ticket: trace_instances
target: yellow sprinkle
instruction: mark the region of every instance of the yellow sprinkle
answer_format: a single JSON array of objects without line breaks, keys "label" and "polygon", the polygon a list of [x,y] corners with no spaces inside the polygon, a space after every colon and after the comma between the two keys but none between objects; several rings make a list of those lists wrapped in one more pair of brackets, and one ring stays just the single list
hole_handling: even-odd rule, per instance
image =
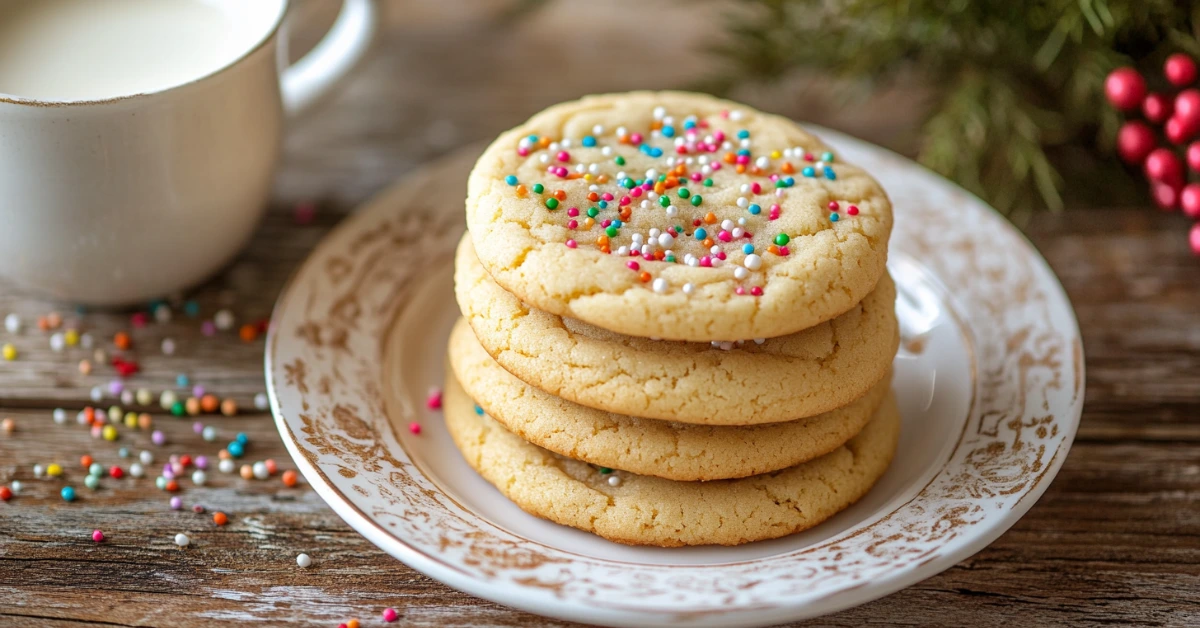
[{"label": "yellow sprinkle", "polygon": [[3,344],[2,352],[3,358],[8,361],[16,360],[17,355],[17,351],[14,345],[10,343]]},{"label": "yellow sprinkle", "polygon": [[107,441],[115,441],[118,437],[118,433],[115,427],[111,425],[107,425],[102,429],[102,434],[103,438]]},{"label": "yellow sprinkle", "polygon": [[115,423],[120,421],[123,414],[122,409],[118,406],[114,406],[109,407],[107,415],[110,421],[111,422]]},{"label": "yellow sprinkle", "polygon": [[69,346],[76,346],[79,341],[79,332],[74,329],[69,329],[64,332],[64,337],[65,343]]},{"label": "yellow sprinkle", "polygon": [[134,412],[127,412],[124,417],[124,423],[127,427],[132,428],[136,428],[138,425],[138,414]]},{"label": "yellow sprinkle", "polygon": [[63,469],[61,465],[57,463],[52,463],[47,466],[46,471],[47,475],[53,477],[57,477],[62,475]]},{"label": "yellow sprinkle", "polygon": [[777,150],[772,152],[771,151],[770,156],[772,159],[776,159],[780,158],[783,154],[779,151]]},{"label": "yellow sprinkle", "polygon": [[589,173],[583,175],[584,180],[587,181],[591,181],[593,176]]}]

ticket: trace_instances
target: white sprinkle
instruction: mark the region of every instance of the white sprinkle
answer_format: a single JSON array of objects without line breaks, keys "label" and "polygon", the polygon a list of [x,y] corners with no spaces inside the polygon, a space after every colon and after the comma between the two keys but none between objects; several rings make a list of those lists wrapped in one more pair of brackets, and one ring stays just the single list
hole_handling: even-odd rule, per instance
[{"label": "white sprinkle", "polygon": [[62,352],[66,346],[64,334],[60,333],[55,333],[50,336],[49,343],[51,350],[55,352]]},{"label": "white sprinkle", "polygon": [[206,484],[207,478],[207,474],[202,470],[197,470],[193,472],[191,477],[194,484],[198,486],[202,486]]},{"label": "white sprinkle", "polygon": [[94,386],[90,391],[89,396],[93,402],[100,402],[103,398],[103,389],[99,386]]},{"label": "white sprinkle", "polygon": [[94,345],[94,339],[92,335],[88,333],[85,333],[80,336],[79,342],[81,347],[85,349],[91,349]]},{"label": "white sprinkle", "polygon": [[766,339],[764,338],[757,338],[753,339],[755,343],[760,345],[764,343],[765,343]]},{"label": "white sprinkle", "polygon": [[742,226],[746,226],[747,220],[745,217],[740,217],[737,221],[738,225]]},{"label": "white sprinkle", "polygon": [[682,286],[682,290],[685,294],[689,295],[693,294],[695,289],[692,283],[686,283]]},{"label": "white sprinkle", "polygon": [[627,256],[629,251],[628,246],[620,246],[617,251],[617,256],[620,257]]},{"label": "white sprinkle", "polygon": [[678,209],[672,205],[666,208],[666,215],[673,217],[677,215]]},{"label": "white sprinkle", "polygon": [[154,310],[154,316],[157,322],[162,323],[170,322],[172,318],[172,311],[169,306],[165,304],[161,304]]},{"label": "white sprinkle", "polygon": [[666,113],[665,108],[661,106],[656,106],[652,113],[655,120],[661,120],[665,117]]},{"label": "white sprinkle", "polygon": [[218,470],[222,473],[228,474],[233,473],[235,466],[234,460],[226,458],[221,460],[218,464]]},{"label": "white sprinkle", "polygon": [[662,233],[657,236],[658,245],[665,249],[671,247],[674,243],[674,238],[671,234],[667,233]]},{"label": "white sprinkle", "polygon": [[561,146],[559,142],[552,142],[548,145],[548,149],[553,152],[556,152],[560,150],[560,146]]},{"label": "white sprinkle", "polygon": [[605,131],[605,127],[602,125],[596,124],[598,125],[593,126],[592,131],[593,136],[599,136],[603,135]]},{"label": "white sprinkle", "polygon": [[580,163],[574,167],[575,172],[581,174],[585,173],[586,171],[586,167],[584,164]]},{"label": "white sprinkle", "polygon": [[714,244],[710,249],[710,253],[715,256],[721,252],[721,250],[719,246]]},{"label": "white sprinkle", "polygon": [[743,118],[744,114],[741,110],[735,110],[729,113],[730,120],[735,121],[739,121]]},{"label": "white sprinkle", "polygon": [[749,275],[749,271],[742,267],[735,267],[734,272],[735,279],[742,280],[746,279]]},{"label": "white sprinkle", "polygon": [[604,156],[611,156],[612,152],[612,148],[609,146],[604,146],[601,150],[601,154]]},{"label": "white sprinkle", "polygon": [[606,482],[612,487],[616,487],[621,485],[621,477],[614,475],[610,475]]},{"label": "white sprinkle", "polygon": [[10,333],[17,333],[21,330],[22,322],[20,316],[15,313],[11,313],[6,316],[4,321],[5,329]]},{"label": "white sprinkle", "polygon": [[765,156],[761,156],[756,160],[755,165],[759,168],[763,168],[763,169],[767,168],[770,164],[769,159]]},{"label": "white sprinkle", "polygon": [[52,415],[53,419],[56,424],[64,424],[67,419],[67,414],[64,408],[57,408],[53,410]]},{"label": "white sprinkle", "polygon": [[544,164],[545,164],[549,163],[550,159],[549,155],[545,153],[544,153],[540,155],[539,156],[539,161]]},{"label": "white sprinkle", "polygon": [[751,253],[752,254],[747,255],[743,262],[744,266],[750,270],[758,270],[762,265],[762,259],[759,255]]},{"label": "white sprinkle", "polygon": [[311,558],[306,553],[300,553],[296,558],[297,565],[302,568],[307,568],[311,566],[312,562]]},{"label": "white sprinkle", "polygon": [[749,204],[748,198],[743,197],[739,197],[736,202],[737,206],[740,208],[746,208]]},{"label": "white sprinkle", "polygon": [[44,474],[45,471],[43,466],[40,464],[35,464],[33,468],[33,472],[36,478],[41,478]]},{"label": "white sprinkle", "polygon": [[749,193],[751,189],[750,185],[746,183],[743,183],[739,188],[739,192],[743,194]]},{"label": "white sprinkle", "polygon": [[159,399],[160,405],[164,410],[169,410],[178,399],[176,393],[170,390],[164,390],[161,394]]},{"label": "white sprinkle", "polygon": [[619,126],[616,130],[615,135],[620,136],[627,135],[627,129],[623,126]]},{"label": "white sprinkle", "polygon": [[593,163],[588,165],[587,172],[591,174],[597,174],[599,171],[599,167],[597,163]]},{"label": "white sprinkle", "polygon": [[256,409],[260,410],[264,410],[268,409],[269,405],[269,401],[268,397],[266,393],[257,393],[254,398],[253,402]]},{"label": "white sprinkle", "polygon": [[216,429],[212,426],[205,426],[202,431],[202,437],[205,441],[210,442],[214,441],[216,438]]},{"label": "white sprinkle", "polygon": [[121,403],[127,406],[133,404],[135,400],[134,397],[134,391],[130,389],[124,389],[121,393],[120,397]]},{"label": "white sprinkle", "polygon": [[180,547],[187,547],[190,542],[190,538],[186,534],[180,533],[175,535],[174,540],[175,544]]},{"label": "white sprinkle", "polygon": [[[706,155],[701,155],[697,160],[699,164],[704,165],[708,164],[710,158]],[[705,140],[706,144],[711,142],[711,135]]]},{"label": "white sprinkle", "polygon": [[149,465],[153,463],[155,458],[153,453],[148,450],[142,450],[139,455],[139,459],[143,465]]},{"label": "white sprinkle", "polygon": [[711,266],[714,268],[720,268],[725,264],[725,260],[718,258],[713,258],[711,261]]},{"label": "white sprinkle", "polygon": [[89,422],[85,412],[81,410],[77,413],[76,417],[78,425],[87,425]]},{"label": "white sprinkle", "polygon": [[668,287],[667,281],[663,278],[660,277],[653,280],[652,284],[652,288],[654,292],[659,293],[664,293],[667,291]]},{"label": "white sprinkle", "polygon": [[744,230],[740,227],[734,227],[731,231],[731,235],[735,238],[740,238],[745,234]]},{"label": "white sprinkle", "polygon": [[722,229],[728,231],[732,231],[736,225],[732,220],[726,219],[722,221],[721,226]]},{"label": "white sprinkle", "polygon": [[144,476],[144,469],[142,463],[135,462],[130,465],[129,470],[130,475],[135,478],[140,478]]},{"label": "white sprinkle", "polygon": [[619,181],[626,178],[627,177],[627,173],[625,171],[621,170],[616,175],[615,180]]},{"label": "white sprinkle", "polygon": [[13,480],[10,484],[11,491],[15,494],[19,494],[22,489],[22,483],[17,480]]},{"label": "white sprinkle", "polygon": [[217,329],[224,331],[232,328],[235,323],[235,317],[228,309],[221,309],[214,316],[213,321]]},{"label": "white sprinkle", "polygon": [[260,461],[254,463],[252,467],[253,475],[260,480],[269,478],[269,472],[267,467],[264,462]]},{"label": "white sprinkle", "polygon": [[703,175],[711,175],[713,171],[711,167],[706,165],[702,167],[701,171]]},{"label": "white sprinkle", "polygon": [[732,349],[734,345],[731,341],[724,341],[720,343],[719,348],[724,351],[728,351]]},{"label": "white sprinkle", "polygon": [[135,397],[138,404],[145,406],[150,405],[153,400],[153,395],[149,389],[141,388],[136,391]]},{"label": "white sprinkle", "polygon": [[722,143],[721,148],[724,150],[728,150],[732,148],[732,143],[728,140],[727,140]]}]

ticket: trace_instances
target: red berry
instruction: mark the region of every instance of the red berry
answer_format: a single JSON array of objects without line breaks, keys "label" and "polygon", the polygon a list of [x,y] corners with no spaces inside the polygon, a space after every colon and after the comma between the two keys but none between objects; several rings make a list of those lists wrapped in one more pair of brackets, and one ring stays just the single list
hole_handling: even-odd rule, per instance
[{"label": "red berry", "polygon": [[1197,74],[1197,67],[1195,62],[1188,55],[1181,53],[1177,53],[1168,57],[1164,65],[1164,75],[1170,83],[1178,87],[1182,87],[1191,84],[1196,80]]},{"label": "red berry", "polygon": [[1132,165],[1137,165],[1142,163],[1146,157],[1155,147],[1155,137],[1151,128],[1142,121],[1130,121],[1123,124],[1119,131],[1117,138],[1117,149],[1122,159]]},{"label": "red berry", "polygon": [[1186,153],[1186,158],[1188,167],[1195,171],[1200,172],[1200,142],[1195,142],[1188,146]]},{"label": "red berry", "polygon": [[1164,133],[1170,143],[1177,144],[1182,144],[1192,138],[1196,133],[1198,129],[1196,124],[1190,124],[1185,120],[1177,116],[1174,116],[1169,119],[1164,127]]},{"label": "red berry", "polygon": [[1115,70],[1108,75],[1105,82],[1105,89],[1106,97],[1112,105],[1119,110],[1128,111],[1136,109],[1141,103],[1146,94],[1146,88],[1144,79],[1137,71],[1130,67],[1123,67]]},{"label": "red berry", "polygon": [[1189,240],[1191,248],[1194,254],[1200,257],[1200,223],[1193,225],[1189,234]]},{"label": "red berry", "polygon": [[1152,185],[1152,195],[1155,202],[1161,209],[1168,211],[1175,209],[1179,201],[1179,192],[1176,187],[1165,183],[1155,182]]},{"label": "red berry", "polygon": [[1151,93],[1147,95],[1142,104],[1142,111],[1147,120],[1155,124],[1161,124],[1169,118],[1173,111],[1172,101],[1166,96],[1160,93]]},{"label": "red berry", "polygon": [[1188,122],[1200,122],[1200,90],[1194,89],[1188,89],[1179,93],[1175,98],[1174,105],[1173,117],[1178,117]]},{"label": "red berry", "polygon": [[1149,179],[1156,182],[1178,185],[1182,183],[1183,173],[1182,165],[1177,155],[1168,148],[1158,148],[1151,152],[1145,160],[1145,172]]},{"label": "red berry", "polygon": [[1179,198],[1181,207],[1184,214],[1192,218],[1200,219],[1200,183],[1191,183],[1183,188]]}]

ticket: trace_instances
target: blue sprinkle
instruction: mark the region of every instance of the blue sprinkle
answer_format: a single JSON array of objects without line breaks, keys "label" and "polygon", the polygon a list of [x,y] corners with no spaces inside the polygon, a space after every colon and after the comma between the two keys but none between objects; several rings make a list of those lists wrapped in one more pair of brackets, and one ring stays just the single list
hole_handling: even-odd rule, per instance
[{"label": "blue sprinkle", "polygon": [[622,221],[617,219],[613,219],[610,225],[617,228],[621,228],[623,225]]},{"label": "blue sprinkle", "polygon": [[745,139],[749,138],[750,134],[748,130],[742,129],[737,132],[737,137],[740,139]]},{"label": "blue sprinkle", "polygon": [[832,168],[826,167],[824,170],[824,174],[827,179],[832,180],[836,180],[836,175]]},{"label": "blue sprinkle", "polygon": [[705,239],[708,235],[706,230],[702,228],[698,228],[694,233],[695,239],[701,241]]},{"label": "blue sprinkle", "polygon": [[805,167],[802,171],[803,176],[810,178],[815,177],[815,171],[813,167]]},{"label": "blue sprinkle", "polygon": [[664,137],[671,138],[675,136],[675,130],[673,126],[664,126],[661,130],[661,132]]},{"label": "blue sprinkle", "polygon": [[831,213],[829,219],[832,222],[838,222],[839,220],[839,215],[836,213]]},{"label": "blue sprinkle", "polygon": [[190,317],[195,317],[199,315],[200,309],[198,302],[191,300],[184,303],[184,311],[186,315]]},{"label": "blue sprinkle", "polygon": [[476,414],[482,416],[484,413],[482,407],[477,404],[474,405],[474,410]]},{"label": "blue sprinkle", "polygon": [[598,205],[600,209],[606,209],[607,207],[607,201],[602,200],[598,202]]},{"label": "blue sprinkle", "polygon": [[178,387],[185,387],[189,386],[190,380],[186,374],[179,374],[176,378],[176,383]]},{"label": "blue sprinkle", "polygon": [[696,124],[696,120],[690,118],[684,121],[684,128],[688,130],[695,128]]},{"label": "blue sprinkle", "polygon": [[229,443],[226,449],[232,457],[236,458],[240,458],[244,453],[244,445],[236,440]]},{"label": "blue sprinkle", "polygon": [[585,147],[594,147],[596,144],[596,138],[590,135],[586,135],[582,140],[582,145]]},{"label": "blue sprinkle", "polygon": [[533,134],[532,134],[527,137],[527,140],[531,143],[537,143],[539,139],[537,135]]},{"label": "blue sprinkle", "polygon": [[660,157],[664,154],[663,153],[662,149],[656,147],[652,149],[650,156],[653,157]]},{"label": "blue sprinkle", "polygon": [[243,446],[248,443],[248,436],[244,433],[238,433],[235,438],[235,441],[243,445]]},{"label": "blue sprinkle", "polygon": [[748,207],[748,211],[753,215],[757,215],[761,213],[761,209],[760,205],[756,204],[750,204]]},{"label": "blue sprinkle", "polygon": [[736,154],[740,156],[750,156],[752,152],[748,149],[739,149]]},{"label": "blue sprinkle", "polygon": [[62,498],[66,501],[70,502],[75,500],[76,496],[75,489],[70,486],[66,486],[61,489],[60,494]]},{"label": "blue sprinkle", "polygon": [[744,253],[748,255],[754,253],[754,246],[748,242],[747,244],[743,245],[742,249]]},{"label": "blue sprinkle", "polygon": [[788,177],[783,180],[786,186],[786,187],[790,187],[794,186],[795,182],[795,179],[791,177]]},{"label": "blue sprinkle", "polygon": [[505,181],[508,185],[513,186],[517,185],[519,179],[514,175],[508,175],[505,179]]}]

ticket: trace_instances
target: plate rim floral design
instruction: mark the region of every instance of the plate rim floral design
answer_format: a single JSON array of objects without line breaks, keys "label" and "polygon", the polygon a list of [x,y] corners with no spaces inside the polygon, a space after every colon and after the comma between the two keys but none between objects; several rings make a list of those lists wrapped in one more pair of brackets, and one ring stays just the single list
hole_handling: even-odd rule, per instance
[{"label": "plate rim floral design", "polygon": [[[971,340],[990,368],[974,375],[976,403],[950,456],[919,494],[889,512],[815,545],[776,556],[713,567],[736,585],[752,570],[789,569],[767,596],[734,591],[728,608],[698,607],[696,597],[719,586],[677,565],[639,565],[583,557],[527,541],[467,511],[421,474],[392,434],[377,382],[370,382],[372,334],[379,335],[399,311],[394,303],[415,280],[405,269],[390,269],[381,281],[368,273],[394,251],[410,247],[451,260],[462,213],[427,207],[395,208],[422,196],[414,191],[437,184],[425,174],[413,175],[382,191],[325,237],[280,292],[267,340],[265,366],[272,412],[287,449],[310,484],[337,513],[367,539],[415,569],[467,593],[548,616],[619,625],[760,625],[824,614],[876,599],[943,571],[991,543],[1020,518],[1044,492],[1068,453],[1081,414],[1084,373],[1079,328],[1063,289],[1044,260],[1019,232],[976,198],[901,156],[833,131],[813,127],[814,132],[868,170],[904,172],[900,188],[914,187],[926,202],[897,207],[897,233],[921,260],[949,273],[956,262],[961,275],[939,275],[954,291],[954,308],[961,318],[988,315],[999,329]],[[852,554],[864,564],[832,566],[836,576],[804,580],[795,573],[799,556],[813,557],[832,548]],[[658,593],[626,598],[597,583],[609,569],[632,569],[640,586]],[[368,486],[352,482],[385,473],[352,468],[360,458],[368,466],[390,469],[388,477]],[[957,219],[932,230],[917,226],[937,223],[952,210],[937,203],[953,203]],[[317,293],[345,289],[322,310]],[[363,505],[374,499],[409,517]],[[451,531],[432,534],[435,517]],[[467,163],[471,148],[447,160]],[[882,533],[875,546],[859,536]]]}]

